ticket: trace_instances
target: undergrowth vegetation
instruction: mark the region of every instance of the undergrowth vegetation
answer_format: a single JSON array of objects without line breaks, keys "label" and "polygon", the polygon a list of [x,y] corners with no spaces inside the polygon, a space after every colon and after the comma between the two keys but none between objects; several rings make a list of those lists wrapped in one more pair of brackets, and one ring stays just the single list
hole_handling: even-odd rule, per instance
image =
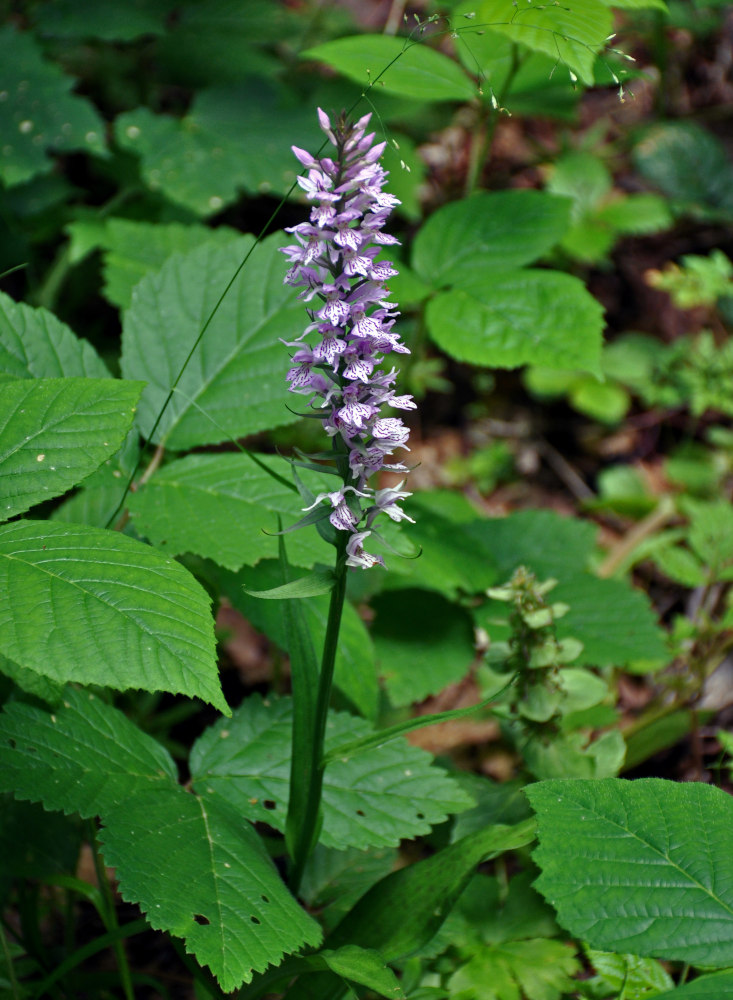
[{"label": "undergrowth vegetation", "polygon": [[27,0],[6,4],[0,35],[0,748],[0,996],[4,998],[286,998],[290,1000],[718,1000],[733,995],[733,676],[733,340],[733,167],[730,156],[732,11],[716,0],[612,0],[344,3],[207,0]]}]

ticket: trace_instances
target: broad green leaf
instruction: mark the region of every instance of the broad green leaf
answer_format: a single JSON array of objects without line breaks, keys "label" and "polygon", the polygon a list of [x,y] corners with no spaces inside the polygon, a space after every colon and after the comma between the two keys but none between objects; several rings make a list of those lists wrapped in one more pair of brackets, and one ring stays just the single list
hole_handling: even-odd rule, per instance
[{"label": "broad green leaf", "polygon": [[0,653],[0,673],[11,679],[19,688],[52,706],[58,704],[61,699],[64,688],[63,684],[52,680],[34,671],[21,666]]},{"label": "broad green leaf", "polygon": [[60,495],[86,478],[117,451],[131,426],[142,385],[138,383],[107,379],[62,378],[58,379],[20,379],[0,385],[0,519],[5,520],[28,509],[33,505]]},{"label": "broad green leaf", "polygon": [[[285,380],[289,357],[279,338],[290,339],[309,322],[304,310],[289,287],[283,285],[284,262],[276,250],[286,242],[277,234],[257,246],[221,304],[184,373],[153,439],[179,450],[225,441],[292,422]],[[158,273],[146,275],[137,286],[134,301],[124,317],[122,367],[125,377],[148,381],[139,406],[139,422],[143,435],[148,437],[164,402],[206,320],[255,241],[247,235],[229,246],[219,247],[207,244],[183,256],[174,255]]]},{"label": "broad green leaf", "polygon": [[259,599],[288,600],[295,598],[306,598],[320,596],[330,593],[334,587],[334,576],[333,571],[316,570],[306,576],[300,577],[278,586],[264,590],[247,590],[248,595]]},{"label": "broad green leaf", "polygon": [[478,831],[498,824],[511,825],[524,821],[532,813],[523,791],[524,783],[516,780],[500,783],[475,774],[463,773],[459,775],[460,783],[476,801],[476,806],[458,815],[453,822],[451,840],[456,841]]},{"label": "broad green leaf", "polygon": [[[380,697],[373,646],[370,634],[353,606],[347,601],[344,607],[341,623],[334,675],[334,684],[360,714],[371,720],[376,719]],[[264,633],[282,649],[288,652],[288,639],[281,610],[276,603],[248,596],[244,588],[265,589],[276,585],[280,578],[276,564],[269,560],[262,560],[254,570],[246,569],[236,575],[221,571],[215,573],[215,581],[231,602],[255,628]],[[320,654],[327,623],[329,598],[322,596],[302,601],[305,617],[310,628],[315,648]],[[298,532],[288,537],[288,553],[290,561],[296,564],[296,540],[304,534]]]},{"label": "broad green leaf", "polygon": [[589,574],[578,574],[561,580],[551,594],[552,599],[569,604],[570,611],[557,622],[557,638],[573,637],[583,642],[583,649],[576,664],[611,665],[622,666],[634,660],[661,660],[667,657],[664,632],[658,627],[656,615],[651,607],[647,596],[624,581],[600,579]]},{"label": "broad green leaf", "polygon": [[335,950],[322,950],[309,959],[315,966],[327,968],[344,979],[366,987],[380,996],[397,1000],[405,1000],[405,994],[400,983],[395,974],[386,964],[379,953],[374,950],[361,948],[357,945],[347,944]]},{"label": "broad green leaf", "polygon": [[462,288],[440,293],[428,305],[426,315],[431,339],[454,359],[482,367],[513,368],[530,363],[559,368],[577,368],[600,375],[600,351],[602,343],[602,308],[577,277],[556,272],[541,270],[495,272],[490,281],[478,284],[470,290]]},{"label": "broad green leaf", "polygon": [[188,951],[212,970],[224,992],[230,992],[272,964],[277,964],[285,953],[320,943],[321,932],[316,922],[301,909],[285,887],[261,841],[237,809],[219,797],[196,797],[177,786],[141,794],[106,813],[100,837],[106,863],[115,868],[122,899],[140,904],[152,927],[183,937]]},{"label": "broad green leaf", "polygon": [[423,101],[467,101],[475,96],[475,86],[458,65],[446,56],[430,48],[426,44],[386,35],[359,35],[325,42],[301,53],[301,58],[318,60],[325,63],[362,86],[374,85],[389,92]]},{"label": "broad green leaf", "polygon": [[522,995],[538,1000],[559,1000],[562,995],[572,990],[574,985],[572,977],[580,967],[571,947],[563,943],[540,938],[488,945],[477,952],[449,978],[449,985],[453,996],[462,1000],[515,1000]]},{"label": "broad green leaf", "polygon": [[475,520],[466,530],[474,544],[491,553],[497,568],[498,579],[504,583],[518,566],[525,565],[535,573],[540,580],[573,575],[586,570],[593,551],[597,527],[590,522],[562,516],[547,510],[518,511],[506,517]]},{"label": "broad green leaf", "polygon": [[533,262],[559,242],[569,226],[571,201],[536,191],[523,190],[476,194],[469,198],[443,206],[433,213],[416,235],[412,253],[412,265],[419,276],[433,288],[450,285],[471,290],[481,283],[492,284],[496,274]]},{"label": "broad green leaf", "polygon": [[673,980],[661,964],[654,959],[642,958],[632,954],[620,954],[587,949],[588,960],[597,974],[590,982],[594,995],[613,994],[625,992],[629,1000],[646,1000],[664,990],[673,988]]},{"label": "broad green leaf", "polygon": [[733,167],[723,145],[712,134],[693,122],[659,123],[648,130],[633,151],[635,165],[644,178],[670,198],[677,209],[715,219],[733,217]]},{"label": "broad green leaf", "polygon": [[[733,508],[725,501],[708,502],[695,500],[688,497],[684,501],[684,510],[690,518],[689,544],[713,575],[720,576],[733,560]],[[722,577],[730,579],[729,575]]]},{"label": "broad green leaf", "polygon": [[665,0],[601,0],[606,6],[623,10],[632,10],[654,8],[668,13],[668,7]]},{"label": "broad green leaf", "polygon": [[0,29],[0,62],[5,67],[0,102],[0,133],[4,137],[0,155],[0,177],[8,187],[21,183],[36,175],[49,172],[54,166],[47,154],[49,150],[78,150],[105,155],[105,125],[88,100],[70,93],[75,81],[53,63],[45,59],[40,48],[30,33],[17,31],[9,24]]},{"label": "broad green leaf", "polygon": [[93,378],[109,378],[109,372],[89,342],[77,338],[68,327],[47,310],[16,302],[6,294],[0,292],[0,378],[51,378],[65,376],[81,376]]},{"label": "broad green leaf", "polygon": [[599,781],[548,781],[528,786],[527,793],[538,816],[540,846],[533,855],[542,872],[536,886],[557,910],[559,922],[575,936],[587,940],[592,947],[712,966],[724,966],[733,963],[733,858],[730,851],[730,831],[733,820],[733,802],[725,792],[700,783],[677,784],[659,779],[643,779],[633,782],[611,779]]},{"label": "broad green leaf", "polygon": [[104,248],[104,295],[110,303],[126,309],[131,305],[133,288],[147,273],[158,271],[172,254],[189,252],[206,243],[224,246],[236,240],[240,234],[235,230],[225,227],[214,229],[196,225],[150,223],[118,218],[112,218],[107,221],[100,235],[99,244]]},{"label": "broad green leaf", "polygon": [[[320,842],[329,847],[396,846],[400,839],[427,833],[432,825],[472,804],[468,796],[440,769],[430,766],[430,755],[397,739],[384,746],[349,759],[336,760],[325,769],[323,792],[323,828]],[[190,764],[194,788],[205,798],[223,798],[250,820],[265,822],[283,831],[287,806],[292,706],[290,699],[262,701],[258,696],[248,698],[232,718],[210,727],[193,747]],[[327,725],[325,751],[369,731],[368,723],[345,713],[330,713]]]},{"label": "broad green leaf", "polygon": [[[210,559],[231,570],[258,563],[262,559],[278,557],[277,514],[287,526],[301,514],[302,502],[296,493],[271,476],[246,453],[188,455],[164,467],[142,488],[128,498],[128,506],[138,532],[173,556],[188,552]],[[310,567],[315,560],[332,561],[331,550],[311,527],[288,536],[288,554],[293,565]],[[282,460],[257,455],[282,477],[290,477],[290,466]]]},{"label": "broad green leaf", "polygon": [[149,187],[202,216],[212,215],[236,199],[243,189],[254,194],[288,194],[301,167],[291,151],[291,144],[316,151],[323,140],[311,105],[293,106],[260,77],[249,82],[209,88],[198,93],[188,114],[180,119],[154,113],[144,107],[120,115],[115,122],[115,135],[120,146],[141,157],[141,171]]},{"label": "broad green leaf", "polygon": [[256,834],[226,802],[204,802],[178,786],[176,767],[166,750],[114,708],[89,693],[67,688],[64,705],[51,715],[26,705],[11,703],[0,717],[0,782],[17,796],[43,802],[46,808],[80,813],[84,818],[99,815],[103,823],[101,838],[106,863],[115,867],[121,897],[142,907],[152,926],[185,938],[187,949],[211,968],[226,991],[234,989],[288,951],[319,942],[320,930],[289,895]]},{"label": "broad green leaf", "polygon": [[581,0],[570,7],[550,5],[537,6],[526,0],[519,0],[516,6],[511,0],[482,0],[477,4],[461,4],[456,10],[457,16],[467,12],[476,13],[470,29],[478,31],[489,28],[535,51],[541,52],[566,66],[588,87],[594,84],[593,68],[596,54],[603,50],[612,28],[611,13],[600,0]]},{"label": "broad green leaf", "polygon": [[117,512],[127,483],[133,476],[140,457],[140,441],[138,431],[134,426],[120,449],[84,482],[83,486],[54,510],[50,516],[52,520],[84,524],[97,527],[106,527]]},{"label": "broad green leaf", "polygon": [[[473,626],[468,612],[435,593],[424,590],[391,590],[374,598],[372,604],[375,614],[372,630],[378,673],[382,677],[391,703],[397,707],[416,703],[465,677],[475,656]],[[415,670],[416,663],[420,664],[419,672]]]},{"label": "broad green leaf", "polygon": [[165,33],[165,22],[175,5],[174,0],[130,0],[117,4],[80,4],[73,0],[51,0],[44,4],[39,20],[38,27],[43,35],[72,39],[85,38],[96,38],[111,41],[130,41],[144,35],[161,35]]},{"label": "broad green leaf", "polygon": [[167,750],[127,719],[122,712],[106,704],[93,694],[66,687],[62,703],[52,713],[18,702],[8,704],[0,716],[0,780],[4,791],[12,792],[17,798],[43,803],[46,809],[80,814],[83,819],[105,814],[143,789],[158,793],[177,782],[176,766]]},{"label": "broad green leaf", "polygon": [[709,975],[704,975],[684,985],[654,996],[653,1000],[724,1000],[733,995],[733,971],[728,970],[720,973]]},{"label": "broad green leaf", "polygon": [[177,693],[206,700],[222,711],[229,712],[218,681],[213,625],[208,594],[183,567],[149,547],[120,533],[76,525],[24,520],[0,528],[0,651],[20,665],[59,681]]}]

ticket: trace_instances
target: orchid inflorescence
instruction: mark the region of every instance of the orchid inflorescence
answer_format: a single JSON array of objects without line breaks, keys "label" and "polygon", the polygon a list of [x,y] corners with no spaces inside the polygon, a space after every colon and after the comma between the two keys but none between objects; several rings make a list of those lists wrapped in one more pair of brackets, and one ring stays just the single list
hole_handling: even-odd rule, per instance
[{"label": "orchid inflorescence", "polygon": [[[284,282],[303,289],[298,296],[307,302],[320,299],[318,307],[307,309],[311,322],[300,337],[286,345],[295,349],[287,376],[290,391],[311,396],[310,404],[324,410],[323,425],[333,442],[344,484],[338,490],[318,495],[307,510],[330,506],[329,520],[336,529],[351,533],[346,544],[347,565],[366,568],[384,563],[382,557],[365,552],[364,543],[374,532],[373,521],[382,512],[394,521],[411,520],[397,503],[412,494],[400,490],[404,480],[396,487],[374,490],[367,485],[370,476],[383,470],[408,472],[404,463],[386,460],[396,448],[406,449],[409,432],[401,418],[380,416],[383,406],[404,410],[416,408],[411,395],[397,395],[393,387],[399,370],[379,368],[388,354],[410,353],[392,327],[398,314],[384,282],[398,273],[389,261],[377,259],[383,246],[398,244],[398,239],[381,231],[398,199],[382,190],[388,173],[378,163],[387,143],[374,143],[374,133],[365,134],[371,115],[366,115],[353,124],[343,113],[334,125],[322,110],[318,109],[319,124],[337,150],[334,158],[317,158],[293,145],[294,154],[308,172],[297,180],[313,204],[309,221],[287,229],[299,242],[283,249],[291,264]],[[313,347],[304,339],[315,330],[320,341]]]}]

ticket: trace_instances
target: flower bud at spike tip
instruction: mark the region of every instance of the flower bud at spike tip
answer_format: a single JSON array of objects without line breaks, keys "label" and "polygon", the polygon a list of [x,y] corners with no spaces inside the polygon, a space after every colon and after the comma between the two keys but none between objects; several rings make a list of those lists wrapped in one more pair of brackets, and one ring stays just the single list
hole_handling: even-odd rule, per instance
[{"label": "flower bud at spike tip", "polygon": [[[385,416],[381,411],[386,405],[406,410],[416,408],[412,396],[395,394],[396,367],[382,367],[390,356],[409,352],[393,328],[398,312],[384,283],[398,272],[389,261],[378,259],[383,247],[400,241],[381,232],[393,208],[401,202],[382,189],[388,175],[379,162],[386,143],[374,143],[374,133],[366,134],[370,114],[352,123],[343,112],[336,120],[318,108],[319,125],[336,149],[335,155],[318,159],[296,146],[292,151],[307,173],[297,179],[312,207],[309,221],[288,229],[298,242],[282,249],[290,264],[284,282],[300,289],[299,298],[312,304],[307,310],[311,323],[287,345],[295,349],[287,376],[290,391],[309,396],[311,408],[323,411],[323,428],[335,444],[334,452],[344,477],[342,489],[318,495],[312,507],[324,504],[331,508],[329,520],[336,529],[350,533],[346,544],[347,566],[367,568],[384,561],[363,548],[376,518],[382,514],[393,521],[411,521],[397,503],[410,495],[399,486],[376,491],[367,484],[370,476],[383,470],[407,472],[403,464],[389,459],[396,448],[408,450],[409,431],[400,417]],[[312,335],[321,338],[317,344],[304,340]]]}]

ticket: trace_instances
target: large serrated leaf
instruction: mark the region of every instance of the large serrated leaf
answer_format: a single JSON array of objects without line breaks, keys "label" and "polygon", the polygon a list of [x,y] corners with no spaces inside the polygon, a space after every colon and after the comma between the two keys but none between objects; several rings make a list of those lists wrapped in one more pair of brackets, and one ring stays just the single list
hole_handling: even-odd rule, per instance
[{"label": "large serrated leaf", "polygon": [[364,86],[375,81],[380,89],[403,96],[425,101],[438,100],[468,101],[475,96],[475,87],[458,65],[446,56],[422,44],[416,44],[404,39],[382,34],[353,36],[325,42],[301,53],[302,58],[319,60],[329,65],[357,83]]},{"label": "large serrated leaf", "polygon": [[22,303],[18,303],[0,291],[0,375],[15,378],[49,378],[65,376],[81,376],[95,378],[109,377],[109,372],[89,342],[77,338],[71,330],[51,313],[42,308],[34,308]]},{"label": "large serrated leaf", "polygon": [[218,681],[213,625],[208,594],[183,567],[138,541],[115,532],[76,525],[25,520],[0,528],[0,651],[20,665],[60,681],[178,693],[206,700],[225,713],[229,712]]},{"label": "large serrated leaf", "polygon": [[[335,761],[326,768],[323,787],[323,828],[320,841],[326,847],[396,846],[400,839],[426,834],[432,825],[471,805],[473,801],[444,772],[432,766],[428,754],[399,739],[350,759]],[[247,818],[266,822],[283,831],[287,807],[292,706],[290,698],[264,702],[256,696],[249,698],[231,718],[208,729],[192,748],[190,764],[194,788],[204,797],[222,798],[234,805]],[[345,713],[330,713],[326,733],[325,751],[371,731],[367,723]]]},{"label": "large serrated leaf", "polygon": [[115,867],[122,897],[144,909],[152,926],[184,937],[188,949],[203,963],[208,964],[226,991],[233,989],[288,951],[319,943],[320,930],[290,896],[252,828],[225,801],[204,802],[178,786],[176,766],[165,749],[126,718],[123,713],[89,693],[66,688],[63,704],[51,714],[21,703],[10,704],[0,716],[0,788],[13,792],[19,798],[42,802],[45,807],[88,817],[100,816],[104,825],[101,836],[106,863]]},{"label": "large serrated leaf", "polygon": [[493,273],[525,265],[536,260],[560,241],[570,225],[571,200],[535,191],[523,190],[479,194],[439,208],[427,221],[417,234],[412,251],[412,265],[419,276],[433,287],[448,285],[464,287],[466,282],[491,282]]},{"label": "large serrated leaf", "polygon": [[533,855],[542,872],[536,886],[557,910],[559,922],[577,937],[587,940],[592,947],[717,967],[733,964],[733,857],[730,850],[730,831],[733,824],[733,799],[718,788],[698,783],[679,784],[659,779],[642,779],[631,783],[622,779],[599,780],[551,780],[528,786],[527,793],[538,816],[540,846]]},{"label": "large serrated leaf", "polygon": [[[174,449],[184,450],[205,444],[217,443],[292,422],[295,418],[287,409],[286,373],[289,355],[279,338],[290,339],[307,324],[308,318],[291,289],[283,284],[283,262],[276,250],[286,242],[277,234],[258,245],[221,304],[179,382],[178,390],[165,412],[154,439]],[[148,437],[167,396],[203,326],[244,257],[253,248],[254,238],[246,236],[224,248],[207,244],[185,255],[174,255],[158,273],[147,275],[135,288],[132,304],[124,316],[122,369],[126,378],[147,380],[139,409],[139,424],[144,435]]]},{"label": "large serrated leaf", "polygon": [[431,337],[446,353],[460,361],[487,367],[512,368],[531,363],[553,368],[581,369],[599,375],[603,309],[577,277],[553,271],[535,270],[495,272],[487,281],[441,293],[429,302],[426,315]]},{"label": "large serrated leaf", "polygon": [[[544,53],[554,60],[564,65],[586,84],[590,86],[594,84],[593,70],[596,54],[602,51],[612,28],[612,15],[600,0],[577,0],[567,7],[559,4],[535,5],[529,0],[481,0],[478,4],[461,4],[456,11],[456,16],[468,12],[472,13],[471,32],[489,28],[535,51]],[[466,37],[470,44],[470,31],[465,31]]]},{"label": "large serrated leaf", "polygon": [[284,886],[261,841],[235,808],[219,797],[194,797],[178,787],[138,795],[105,815],[100,838],[106,862],[115,867],[122,898],[139,903],[152,926],[185,938],[187,950],[211,968],[225,992],[231,991],[287,954],[304,946],[318,944],[322,933],[316,922],[302,910]]},{"label": "large serrated leaf", "polygon": [[63,73],[59,67],[44,59],[41,50],[30,33],[16,31],[11,25],[0,29],[0,61],[4,67],[2,98],[0,102],[0,133],[4,137],[0,159],[0,175],[7,186],[18,184],[38,174],[50,171],[53,165],[45,152],[49,150],[84,150],[104,155],[104,124],[88,101],[71,93],[73,79]]},{"label": "large serrated leaf", "polygon": [[20,379],[0,385],[0,520],[6,520],[29,509],[33,505],[60,495],[87,477],[116,452],[131,427],[142,384],[108,379],[62,378],[58,379]]},{"label": "large serrated leaf", "polygon": [[[259,463],[266,461],[281,477],[290,477],[290,467],[285,461],[257,455],[257,462],[244,453],[189,455],[164,467],[144,487],[129,497],[128,504],[137,530],[173,556],[188,552],[210,559],[228,569],[237,570],[244,565],[254,565],[264,558],[277,558],[277,514],[282,515],[285,525],[294,522],[301,513],[302,502],[298,495],[265,471]],[[288,555],[293,565],[310,567],[316,559],[331,561],[330,549],[314,529],[306,529],[293,534],[288,540]]]},{"label": "large serrated leaf", "polygon": [[176,766],[169,753],[154,739],[140,730],[121,713],[90,693],[67,687],[63,694],[63,703],[52,713],[18,702],[8,704],[0,716],[0,781],[3,791],[11,792],[19,799],[42,802],[47,809],[78,813],[83,819],[105,814],[142,789],[157,792],[178,781]]}]

